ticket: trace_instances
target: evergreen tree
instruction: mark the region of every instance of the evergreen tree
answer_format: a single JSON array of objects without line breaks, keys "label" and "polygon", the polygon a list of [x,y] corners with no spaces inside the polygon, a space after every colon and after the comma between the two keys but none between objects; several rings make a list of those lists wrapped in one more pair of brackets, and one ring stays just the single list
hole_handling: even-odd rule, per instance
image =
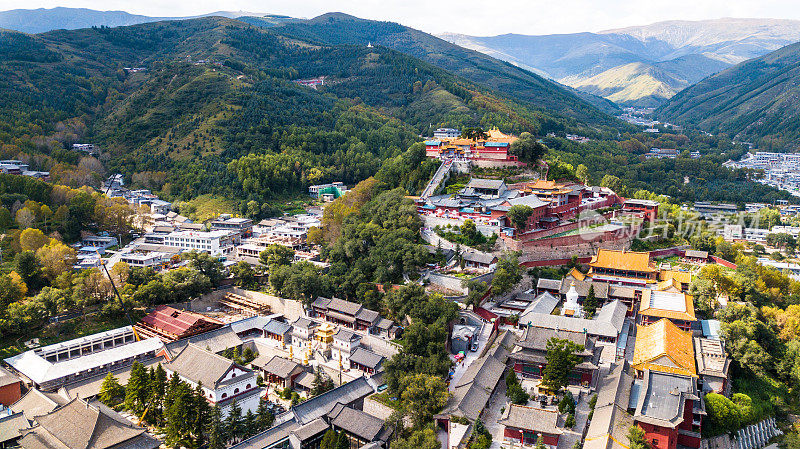
[{"label": "evergreen tree", "polygon": [[194,405],[192,390],[185,382],[179,380],[171,392],[171,402],[165,411],[165,425],[164,430],[166,443],[171,446],[177,448],[181,446],[192,447],[194,442],[191,436],[193,409]]},{"label": "evergreen tree", "polygon": [[325,373],[323,372],[321,368],[317,367],[315,371],[314,378],[312,382],[312,388],[310,392],[311,396],[316,396],[326,392],[333,389],[334,387],[332,379]]},{"label": "evergreen tree", "polygon": [[337,433],[333,429],[329,429],[324,435],[322,440],[320,444],[320,449],[337,449]]},{"label": "evergreen tree", "polygon": [[546,449],[545,445],[544,444],[543,436],[540,434],[537,439],[535,446],[535,449]]},{"label": "evergreen tree", "polygon": [[243,428],[244,437],[246,438],[256,434],[259,430],[256,415],[251,411],[253,410],[248,410],[244,417]]},{"label": "evergreen tree", "polygon": [[257,411],[257,421],[258,429],[261,431],[269,429],[272,425],[274,421],[274,416],[267,408],[267,400],[261,397]]},{"label": "evergreen tree", "polygon": [[219,406],[214,406],[211,411],[207,432],[207,449],[224,449],[228,439],[226,435]]},{"label": "evergreen tree", "polygon": [[547,351],[546,358],[547,364],[544,369],[542,383],[551,390],[558,391],[568,384],[569,377],[575,366],[582,360],[575,353],[582,348],[572,341],[561,339],[551,338],[546,345]]},{"label": "evergreen tree", "polygon": [[591,285],[584,301],[583,306],[584,313],[587,318],[592,318],[596,312],[597,306],[597,300],[593,284]]},{"label": "evergreen tree", "polygon": [[192,433],[197,447],[201,446],[206,440],[206,430],[209,424],[211,410],[206,398],[202,387],[202,383],[199,383],[194,390],[192,394],[194,416],[190,416],[192,421]]},{"label": "evergreen tree", "polygon": [[229,437],[230,438],[235,441],[239,439],[242,435],[243,425],[242,411],[236,400],[233,400],[230,410],[225,422],[226,432]]},{"label": "evergreen tree", "polygon": [[348,437],[344,431],[343,431],[339,433],[337,440],[337,444],[336,449],[350,449],[350,441]]},{"label": "evergreen tree", "polygon": [[154,368],[150,381],[150,386],[149,388],[151,397],[150,410],[148,414],[151,418],[152,422],[159,426],[163,425],[164,416],[163,418],[164,402],[167,385],[167,375],[160,363]]},{"label": "evergreen tree", "polygon": [[130,376],[125,393],[125,401],[124,405],[126,409],[137,414],[141,414],[144,410],[149,388],[147,371],[142,364],[137,361],[133,363]]},{"label": "evergreen tree", "polygon": [[109,372],[104,379],[99,394],[99,400],[107,406],[114,406],[121,399],[125,397],[126,389],[121,386],[116,378]]}]

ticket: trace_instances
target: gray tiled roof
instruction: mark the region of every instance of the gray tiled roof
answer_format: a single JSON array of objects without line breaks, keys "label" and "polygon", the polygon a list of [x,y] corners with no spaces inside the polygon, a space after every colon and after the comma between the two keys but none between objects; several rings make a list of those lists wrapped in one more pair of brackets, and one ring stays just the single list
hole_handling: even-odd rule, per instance
[{"label": "gray tiled roof", "polygon": [[251,363],[252,366],[261,368],[265,371],[273,374],[285,379],[289,377],[294,372],[302,366],[295,362],[276,355],[269,357],[264,357],[260,356]]},{"label": "gray tiled roof", "polygon": [[357,347],[350,357],[350,361],[369,368],[373,369],[377,369],[380,364],[383,361],[384,357],[373,352],[367,349],[362,347]]},{"label": "gray tiled roof", "polygon": [[291,324],[294,328],[309,329],[317,326],[317,323],[309,319],[304,317],[301,317]]},{"label": "gray tiled roof", "polygon": [[112,411],[95,405],[91,405],[79,399],[75,399],[46,415],[35,418],[36,425],[20,439],[20,444],[23,448],[40,449],[50,448],[57,449],[105,449],[113,447],[118,448],[157,448],[160,443],[141,428],[136,427],[129,423]]},{"label": "gray tiled roof", "polygon": [[37,416],[45,415],[60,406],[66,404],[69,400],[56,393],[48,393],[42,392],[36,389],[31,389],[15,403],[11,405],[11,409],[17,412],[23,412],[28,420],[32,420]]},{"label": "gray tiled roof", "polygon": [[264,331],[267,333],[279,335],[285,335],[292,330],[292,326],[284,322],[273,319],[268,322],[264,328]]},{"label": "gray tiled roof", "polygon": [[494,189],[499,189],[504,184],[504,180],[485,179],[475,178],[471,178],[466,187],[469,188]]},{"label": "gray tiled roof", "polygon": [[22,382],[20,378],[16,376],[6,369],[0,366],[0,388],[14,383]]},{"label": "gray tiled roof", "polygon": [[477,251],[464,251],[462,254],[462,258],[466,261],[476,262],[483,264],[490,264],[494,262],[498,257],[493,254],[489,253],[485,253]]},{"label": "gray tiled roof", "polygon": [[600,282],[595,282],[575,280],[568,278],[562,280],[560,292],[563,296],[569,291],[572,282],[574,282],[576,290],[581,297],[587,297],[590,287],[594,286],[595,297],[604,301],[608,296],[609,284]]},{"label": "gray tiled roof", "polygon": [[541,278],[537,282],[537,288],[541,289],[554,290],[560,290],[562,284],[561,280]]},{"label": "gray tiled roof", "polygon": [[329,411],[338,403],[348,405],[357,401],[375,392],[373,388],[369,383],[366,378],[362,376],[331,390],[292,407],[288,412],[300,423],[307,423],[326,414]]},{"label": "gray tiled roof", "polygon": [[22,433],[25,429],[29,428],[29,424],[28,420],[22,412],[17,412],[10,415],[7,415],[0,417],[0,443],[4,443],[20,437]]},{"label": "gray tiled roof", "polygon": [[232,360],[207,351],[193,344],[189,344],[178,353],[172,361],[163,365],[166,370],[177,373],[184,378],[189,379],[196,383],[201,383],[211,388],[218,386],[221,380],[234,364]]},{"label": "gray tiled roof", "polygon": [[620,364],[613,368],[609,374],[600,381],[598,388],[598,396],[592,420],[588,428],[584,445],[584,449],[626,449],[620,442],[627,441],[626,437],[628,430],[633,423],[633,418],[627,413],[627,409],[632,387],[633,378],[625,372],[627,364]]},{"label": "gray tiled roof", "polygon": [[317,418],[306,424],[294,429],[291,433],[297,437],[300,441],[304,441],[315,436],[327,431],[329,427],[326,421],[322,418]]},{"label": "gray tiled roof", "polygon": [[634,417],[635,420],[664,427],[674,428],[683,421],[685,403],[687,398],[696,398],[696,385],[692,377],[649,370],[646,370]]},{"label": "gray tiled roof", "polygon": [[509,351],[515,336],[506,330],[503,335],[499,336],[484,356],[474,361],[468,368],[456,384],[446,407],[442,412],[443,415],[450,415],[463,416],[469,419],[474,420],[478,418],[488,402],[491,393],[504,374]]},{"label": "gray tiled roof", "polygon": [[381,433],[384,427],[384,421],[364,412],[352,408],[337,404],[328,415],[331,420],[331,424],[336,427],[344,430],[366,441],[375,441]]},{"label": "gray tiled roof", "polygon": [[498,420],[498,424],[502,424],[509,427],[528,430],[550,434],[554,434],[559,435],[563,433],[558,427],[558,412],[554,410],[547,410],[531,407],[512,404],[505,410],[502,417]]}]

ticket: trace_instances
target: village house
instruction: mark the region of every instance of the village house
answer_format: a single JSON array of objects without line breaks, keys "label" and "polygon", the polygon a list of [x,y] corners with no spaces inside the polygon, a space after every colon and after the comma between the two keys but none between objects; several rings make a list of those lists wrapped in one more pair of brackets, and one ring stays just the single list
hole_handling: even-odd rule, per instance
[{"label": "village house", "polygon": [[294,389],[294,384],[296,379],[305,372],[304,367],[297,362],[275,355],[270,356],[266,355],[259,355],[256,359],[251,362],[250,366],[260,372],[264,381],[274,384],[283,389]]},{"label": "village house", "polygon": [[[320,395],[311,398],[294,406],[276,417],[274,425],[269,429],[232,446],[232,449],[297,449],[318,448],[323,435],[332,428],[337,417],[341,416],[339,429],[344,430],[348,437],[367,436],[371,434],[384,435],[382,431],[373,434],[374,427],[371,423],[360,429],[342,425],[344,418],[364,418],[360,414],[356,416],[346,411],[338,410],[340,406],[356,410],[363,411],[364,398],[376,392],[377,386],[368,379],[362,376]],[[377,443],[377,449],[385,448],[387,443]],[[357,420],[353,425],[359,425]]]},{"label": "village house", "polygon": [[[381,333],[382,330],[388,334],[392,332],[391,328],[394,324],[389,322],[381,317],[379,313],[365,308],[360,304],[336,298],[330,298],[318,297],[311,306],[311,317],[323,319],[329,322],[356,330],[366,331],[374,334]],[[382,328],[376,329],[376,326],[380,323]]]},{"label": "village house", "polygon": [[354,369],[362,371],[366,375],[372,375],[380,371],[385,358],[382,356],[362,346],[357,346],[349,358],[349,365],[350,369]]},{"label": "village house", "polygon": [[326,419],[333,430],[344,433],[349,443],[349,449],[359,449],[369,444],[376,449],[388,447],[388,443],[392,434],[391,428],[385,425],[384,421],[363,411],[340,404],[336,404],[330,412],[326,415]]}]

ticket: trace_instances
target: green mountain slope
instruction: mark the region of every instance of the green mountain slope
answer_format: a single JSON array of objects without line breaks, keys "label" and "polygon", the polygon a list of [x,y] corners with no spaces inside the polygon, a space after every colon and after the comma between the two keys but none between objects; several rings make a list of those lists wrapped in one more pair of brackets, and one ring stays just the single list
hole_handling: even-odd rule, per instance
[{"label": "green mountain slope", "polygon": [[[59,164],[75,163],[75,157],[56,150],[77,141],[90,141],[102,146],[107,167],[130,176],[140,184],[175,200],[210,193],[250,202],[302,193],[309,184],[338,180],[351,184],[374,174],[385,160],[399,156],[433,126],[497,126],[507,132],[543,134],[571,130],[595,132],[560,110],[553,112],[501,93],[406,54],[382,47],[314,42],[222,17],[141,24],[128,27],[55,31],[33,36],[10,32],[0,33],[0,95],[13,100],[0,103],[0,139],[16,142],[7,154],[36,154],[60,182],[71,182]],[[315,91],[292,80],[325,76],[325,84]],[[615,124],[606,116],[567,93],[563,98]],[[124,68],[143,67],[143,72]]]},{"label": "green mountain slope", "polygon": [[757,141],[764,147],[793,149],[800,143],[800,110],[797,106],[800,99],[800,88],[797,81],[800,77],[800,43],[787,46],[769,54],[746,61],[706,79],[676,95],[659,110],[659,117],[676,123],[695,126],[710,132],[725,132],[739,139]]},{"label": "green mountain slope", "polygon": [[[369,44],[385,46],[423,60],[471,81],[488,87],[522,102],[593,124],[614,124],[615,120],[600,112],[615,113],[618,109],[611,103],[598,98],[591,99],[591,104],[585,100],[591,97],[580,98],[567,89],[526,70],[476,51],[463,48],[431,35],[396,23],[367,20],[340,13],[330,13],[305,21],[288,22],[274,29],[279,33],[302,39],[330,45],[346,44],[364,46]],[[257,25],[263,21],[258,18],[243,17],[239,19]]]}]

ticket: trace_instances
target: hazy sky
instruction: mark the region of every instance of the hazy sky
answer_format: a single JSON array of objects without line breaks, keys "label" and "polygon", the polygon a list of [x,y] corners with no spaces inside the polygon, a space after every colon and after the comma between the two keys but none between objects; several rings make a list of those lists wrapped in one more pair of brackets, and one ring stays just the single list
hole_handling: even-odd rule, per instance
[{"label": "hazy sky", "polygon": [[519,0],[323,0],[276,1],[272,0],[10,0],[0,0],[0,10],[59,6],[82,7],[103,10],[120,10],[152,16],[181,16],[196,15],[220,10],[262,12],[309,18],[329,11],[339,11],[365,18],[394,21],[433,33],[448,31],[474,35],[493,35],[511,32],[525,34],[543,34],[594,31],[633,25],[643,25],[663,20],[680,19],[694,20],[727,17],[746,17],[800,19],[800,2],[794,0]]}]

